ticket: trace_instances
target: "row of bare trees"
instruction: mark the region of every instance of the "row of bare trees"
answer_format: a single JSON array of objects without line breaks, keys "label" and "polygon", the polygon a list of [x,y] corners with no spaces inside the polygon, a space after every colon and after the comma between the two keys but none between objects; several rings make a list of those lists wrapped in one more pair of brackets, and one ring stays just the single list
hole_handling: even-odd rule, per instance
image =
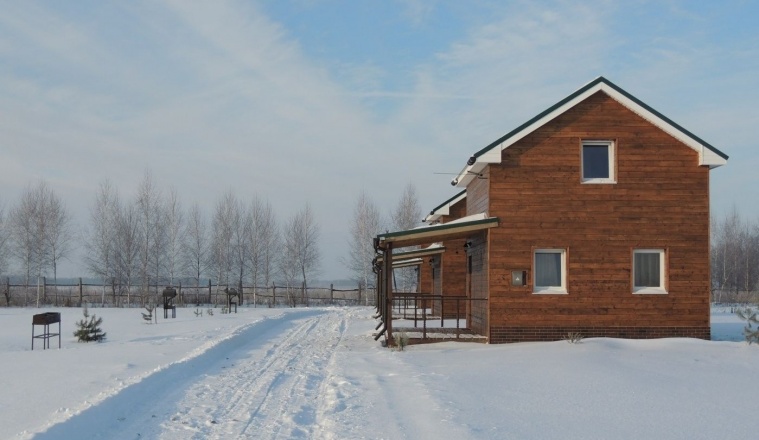
[{"label": "row of bare trees", "polygon": [[149,285],[176,284],[181,279],[194,281],[196,286],[211,277],[217,285],[236,286],[240,289],[242,285],[267,286],[275,281],[288,287],[305,287],[320,270],[319,227],[311,207],[307,205],[283,223],[279,223],[269,202],[257,196],[246,203],[229,190],[218,199],[210,214],[197,204],[185,209],[175,188],[164,190],[155,184],[152,174],[147,170],[133,197],[123,198],[117,189],[107,179],[100,183],[90,209],[89,222],[80,232],[74,229],[69,213],[53,189],[44,182],[28,186],[17,202],[8,208],[0,203],[0,275],[8,275],[12,264],[14,273],[23,272],[25,286],[34,285],[39,277],[52,275],[56,285],[58,266],[62,258],[70,256],[76,243],[84,243],[84,263],[89,273],[102,281],[102,294],[104,298],[108,286],[116,286],[112,294],[127,293],[135,289],[146,294]]},{"label": "row of bare trees", "polygon": [[722,218],[712,220],[711,266],[713,302],[759,302],[759,221],[752,222],[744,219],[735,207]]},{"label": "row of bare trees", "polygon": [[111,280],[125,292],[131,291],[131,286],[140,286],[143,291],[158,283],[175,284],[178,279],[191,279],[197,287],[205,278],[214,278],[219,285],[238,286],[245,284],[267,285],[276,279],[285,282],[288,287],[303,286],[319,271],[319,229],[309,204],[280,226],[269,202],[257,197],[247,203],[238,199],[230,189],[218,199],[209,217],[197,203],[185,211],[175,188],[163,191],[154,184],[151,172],[146,172],[133,200],[122,201],[118,192],[107,180],[100,184],[90,215],[90,229],[85,235],[86,263],[90,272],[103,280],[103,296]]},{"label": "row of bare trees", "polygon": [[[414,184],[408,184],[405,188],[400,200],[390,215],[389,221],[383,218],[381,211],[369,196],[362,192],[358,197],[354,208],[349,241],[349,254],[345,264],[351,272],[353,279],[359,283],[363,288],[372,287],[374,283],[374,277],[372,267],[372,261],[375,256],[375,251],[373,247],[373,238],[384,231],[390,229],[397,231],[410,229],[420,224],[422,218],[421,211]],[[417,278],[413,268],[402,268],[394,271],[398,291],[415,291]]]},{"label": "row of bare trees", "polygon": [[18,262],[27,285],[38,277],[50,273],[57,281],[58,266],[63,258],[69,254],[72,248],[73,231],[70,216],[61,200],[47,183],[41,181],[34,185],[29,185],[24,189],[18,202],[10,207],[7,213],[4,207],[0,205],[0,274],[7,274],[9,264],[12,259]]}]

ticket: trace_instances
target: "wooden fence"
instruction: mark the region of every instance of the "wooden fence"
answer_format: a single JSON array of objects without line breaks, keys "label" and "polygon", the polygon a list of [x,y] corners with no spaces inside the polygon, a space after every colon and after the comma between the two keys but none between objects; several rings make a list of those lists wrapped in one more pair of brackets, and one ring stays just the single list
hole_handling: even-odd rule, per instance
[{"label": "wooden fence", "polygon": [[[101,284],[83,283],[81,278],[74,284],[49,284],[43,276],[37,285],[27,285],[11,284],[7,277],[0,287],[3,295],[1,305],[8,307],[18,306],[29,307],[53,306],[70,307],[78,307],[82,305],[109,307],[142,307],[148,304],[162,304],[161,294],[166,285],[151,285],[146,289],[136,286],[120,286],[113,282],[105,285]],[[376,300],[374,288],[367,290],[360,287],[353,289],[338,289],[331,285],[327,287],[290,287],[274,284],[270,286],[243,286],[243,305],[258,307],[345,305],[353,306],[362,305],[374,305]],[[199,286],[178,284],[174,285],[178,293],[175,303],[179,306],[214,306],[226,304],[226,294],[223,290],[228,286],[214,284],[209,280],[207,284]]]}]

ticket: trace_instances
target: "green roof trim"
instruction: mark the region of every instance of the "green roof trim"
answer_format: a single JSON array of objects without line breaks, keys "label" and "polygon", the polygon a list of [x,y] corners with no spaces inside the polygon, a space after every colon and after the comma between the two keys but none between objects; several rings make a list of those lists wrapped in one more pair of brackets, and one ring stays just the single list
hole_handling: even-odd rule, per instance
[{"label": "green roof trim", "polygon": [[604,83],[608,86],[659,118],[674,128],[724,159],[726,160],[730,157],[657,111],[602,76],[600,76],[584,86],[523,124],[503,136],[482,149],[473,154],[476,159],[502,143],[554,111],[600,83]]},{"label": "green roof trim", "polygon": [[466,193],[466,188],[458,193],[431,210],[430,215],[434,215],[435,211],[436,211],[443,207],[462,195]]},{"label": "green roof trim", "polygon": [[500,219],[496,217],[485,218],[485,219],[460,222],[448,223],[437,225],[401,231],[384,233],[377,236],[380,240],[385,239],[397,238],[401,237],[425,234],[449,230],[460,229],[475,226],[491,224],[498,225]]}]

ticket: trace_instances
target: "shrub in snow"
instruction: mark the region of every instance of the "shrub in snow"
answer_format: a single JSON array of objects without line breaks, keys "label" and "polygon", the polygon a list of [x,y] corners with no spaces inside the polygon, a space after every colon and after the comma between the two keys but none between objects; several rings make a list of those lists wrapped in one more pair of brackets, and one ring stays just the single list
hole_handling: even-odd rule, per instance
[{"label": "shrub in snow", "polygon": [[203,315],[203,311],[199,309],[196,309],[196,311],[194,311],[195,316],[198,317]]},{"label": "shrub in snow", "polygon": [[208,310],[207,308],[207,312],[208,316],[213,316],[213,309],[209,308]]},{"label": "shrub in snow", "polygon": [[88,342],[92,341],[99,342],[103,341],[106,337],[106,333],[101,330],[100,326],[102,322],[102,318],[97,318],[94,314],[90,316],[86,305],[83,310],[84,318],[76,323],[77,329],[74,333],[79,342]]},{"label": "shrub in snow", "polygon": [[145,323],[151,324],[153,319],[153,312],[155,308],[155,306],[146,306],[145,308],[147,312],[148,313],[141,313],[142,315],[143,320],[147,322]]},{"label": "shrub in snow", "polygon": [[397,347],[399,351],[404,351],[404,349],[408,344],[409,340],[409,336],[405,332],[401,332],[398,334],[394,335],[394,340]]},{"label": "shrub in snow", "polygon": [[735,313],[741,319],[746,321],[747,323],[746,327],[744,327],[743,333],[746,340],[749,344],[755,342],[759,343],[759,328],[755,329],[752,327],[752,323],[759,325],[759,319],[757,316],[757,311],[749,307],[741,309],[737,309]]},{"label": "shrub in snow", "polygon": [[584,337],[581,333],[577,332],[570,332],[562,338],[566,341],[569,343],[574,344],[580,343]]}]

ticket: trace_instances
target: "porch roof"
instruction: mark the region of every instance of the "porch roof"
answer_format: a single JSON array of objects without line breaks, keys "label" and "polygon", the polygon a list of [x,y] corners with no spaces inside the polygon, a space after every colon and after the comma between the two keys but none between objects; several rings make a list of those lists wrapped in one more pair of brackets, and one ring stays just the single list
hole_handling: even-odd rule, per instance
[{"label": "porch roof", "polygon": [[[419,265],[422,261],[421,258],[428,256],[437,255],[445,252],[446,248],[440,243],[435,243],[424,248],[411,250],[400,252],[394,252],[392,256],[393,266],[396,267],[404,267],[399,265],[409,261],[419,259]],[[378,263],[384,261],[384,256],[380,254],[377,258]],[[405,264],[408,265],[416,265],[414,264]]]},{"label": "porch roof", "polygon": [[474,232],[482,231],[499,225],[499,219],[496,217],[489,217],[485,214],[481,213],[460,218],[444,224],[429,225],[407,230],[391,232],[377,235],[377,239],[380,244],[385,243],[392,243],[394,247],[403,247],[443,241],[451,239],[464,238]]}]

